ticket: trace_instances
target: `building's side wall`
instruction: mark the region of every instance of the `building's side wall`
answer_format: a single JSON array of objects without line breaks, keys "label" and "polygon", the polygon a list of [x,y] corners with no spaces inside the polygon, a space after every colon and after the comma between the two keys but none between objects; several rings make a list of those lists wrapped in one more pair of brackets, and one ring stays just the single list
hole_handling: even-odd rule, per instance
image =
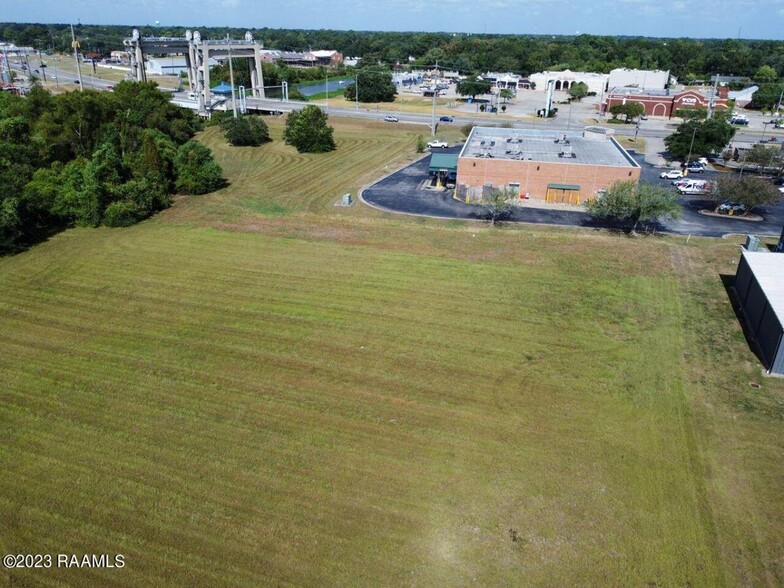
[{"label": "building's side wall", "polygon": [[607,111],[609,114],[609,110],[612,106],[632,102],[640,102],[645,108],[645,114],[649,116],[663,116],[670,117],[672,114],[673,100],[673,96],[635,96],[637,95],[622,96],[610,95],[607,100]]},{"label": "building's side wall", "polygon": [[568,163],[542,163],[544,162],[462,157],[458,162],[457,183],[466,186],[473,199],[477,198],[484,185],[491,184],[495,187],[502,187],[514,183],[519,184],[521,197],[527,194],[531,198],[545,200],[547,193],[547,185],[552,183],[580,185],[580,198],[581,202],[595,197],[598,190],[607,189],[615,182],[629,180],[639,181],[641,171],[639,167],[620,167],[602,166]]},{"label": "building's side wall", "polygon": [[663,71],[653,72],[655,71],[633,70],[618,69],[610,71],[608,87],[635,86],[642,89],[646,88],[651,89],[665,89],[669,81],[669,72]]},{"label": "building's side wall", "polygon": [[764,313],[757,332],[755,333],[764,362],[769,371],[774,371],[777,357],[777,351],[782,333],[782,328],[772,308],[766,300]]},{"label": "building's side wall", "polygon": [[764,367],[771,372],[784,375],[784,351],[781,347],[782,334],[783,330],[781,325],[751,269],[745,257],[741,257],[733,286],[737,297],[742,309],[742,313],[751,337],[756,341]]}]

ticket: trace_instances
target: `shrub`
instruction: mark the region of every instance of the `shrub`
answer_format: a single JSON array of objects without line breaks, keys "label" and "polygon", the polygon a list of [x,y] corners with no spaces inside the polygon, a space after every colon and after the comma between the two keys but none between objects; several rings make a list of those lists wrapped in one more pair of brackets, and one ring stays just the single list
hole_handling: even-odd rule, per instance
[{"label": "shrub", "polygon": [[211,151],[206,147],[195,141],[190,140],[179,148],[175,159],[176,189],[182,193],[195,195],[208,193],[216,190],[223,186],[222,169],[215,160]]},{"label": "shrub", "polygon": [[468,137],[473,129],[475,125],[471,123],[469,123],[462,126],[461,129],[462,134],[466,137]]},{"label": "shrub", "polygon": [[427,145],[426,141],[422,135],[418,135],[416,141],[416,151],[417,153],[421,153],[425,152]]},{"label": "shrub", "polygon": [[119,201],[109,204],[104,214],[103,222],[106,226],[115,228],[118,227],[127,227],[136,223],[140,218],[138,210],[131,202],[123,201]]},{"label": "shrub", "polygon": [[321,109],[314,105],[310,105],[299,111],[293,111],[288,114],[283,135],[286,144],[292,145],[301,153],[322,153],[335,150],[336,146],[333,137],[333,128],[326,125],[328,117]]},{"label": "shrub", "polygon": [[239,116],[236,118],[232,117],[223,119],[220,124],[224,132],[227,141],[234,146],[258,146],[270,140],[268,127],[265,122],[256,116]]}]

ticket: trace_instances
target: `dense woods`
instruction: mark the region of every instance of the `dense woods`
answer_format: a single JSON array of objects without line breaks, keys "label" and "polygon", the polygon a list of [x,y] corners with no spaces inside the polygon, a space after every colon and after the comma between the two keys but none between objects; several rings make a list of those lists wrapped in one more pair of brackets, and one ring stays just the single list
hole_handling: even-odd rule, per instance
[{"label": "dense woods", "polygon": [[170,193],[204,194],[222,186],[222,174],[209,149],[191,139],[202,124],[191,111],[172,105],[153,83],[122,82],[111,92],[70,92],[55,96],[36,85],[24,99],[8,93],[0,93],[0,254],[16,251],[68,226],[128,226],[170,205]]},{"label": "dense woods", "polygon": [[[680,78],[707,76],[716,73],[727,75],[753,76],[763,64],[770,67],[780,79],[784,74],[784,45],[781,41],[730,39],[685,39],[581,35],[577,36],[490,35],[413,32],[369,32],[326,30],[295,30],[262,28],[249,30],[268,48],[286,50],[335,49],[347,56],[361,56],[366,63],[407,63],[409,56],[414,57],[418,66],[433,65],[437,60],[440,65],[468,72],[492,70],[529,74],[546,69],[565,69],[607,72],[616,67],[667,69]],[[70,28],[66,24],[48,25],[0,23],[0,38],[22,45],[68,51],[71,45]],[[119,26],[78,25],[75,30],[85,52],[105,53],[122,48],[122,38],[129,36],[134,24]],[[219,27],[198,27],[203,38],[242,37],[246,29]],[[187,27],[141,27],[142,35],[183,36]]]}]

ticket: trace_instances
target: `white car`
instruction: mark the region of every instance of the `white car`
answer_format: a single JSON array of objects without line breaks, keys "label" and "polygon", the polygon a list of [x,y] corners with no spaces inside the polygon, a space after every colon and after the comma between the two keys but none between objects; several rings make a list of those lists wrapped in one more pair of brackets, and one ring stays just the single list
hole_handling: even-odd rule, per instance
[{"label": "white car", "polygon": [[449,146],[448,142],[439,140],[435,140],[431,141],[427,144],[428,148],[433,149],[442,148],[440,149],[445,149],[449,147]]},{"label": "white car", "polygon": [[395,123],[399,121],[398,117],[390,115],[388,115],[384,117],[384,121],[389,122],[395,122]]},{"label": "white car", "polygon": [[660,174],[660,178],[665,179],[679,179],[683,177],[683,173],[679,170],[669,170]]}]

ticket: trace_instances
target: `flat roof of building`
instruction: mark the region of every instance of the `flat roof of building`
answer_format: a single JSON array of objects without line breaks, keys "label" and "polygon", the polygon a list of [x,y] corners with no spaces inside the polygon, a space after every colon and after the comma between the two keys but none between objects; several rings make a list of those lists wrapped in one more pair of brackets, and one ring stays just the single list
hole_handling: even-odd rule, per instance
[{"label": "flat roof of building", "polygon": [[744,250],[742,253],[774,312],[780,323],[784,326],[784,254],[767,252],[752,252]]},{"label": "flat roof of building", "polygon": [[458,163],[458,154],[454,153],[432,153],[429,166],[430,172],[443,170],[447,171],[456,172]]},{"label": "flat roof of building", "polygon": [[591,131],[588,139],[583,132],[566,132],[553,130],[536,130],[492,127],[474,127],[460,153],[460,158],[485,158],[507,160],[527,160],[551,163],[563,163],[638,168],[638,164],[612,137],[608,137],[602,132]]}]

